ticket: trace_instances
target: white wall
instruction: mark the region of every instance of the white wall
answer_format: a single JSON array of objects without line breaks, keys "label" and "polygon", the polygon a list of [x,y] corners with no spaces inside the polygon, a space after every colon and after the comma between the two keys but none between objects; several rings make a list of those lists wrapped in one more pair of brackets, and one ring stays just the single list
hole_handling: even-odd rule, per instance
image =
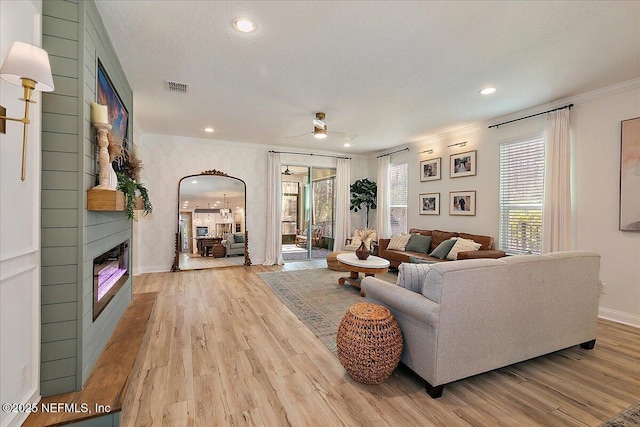
[{"label": "white wall", "polygon": [[[40,93],[36,91],[34,99],[39,102],[31,107],[28,137],[28,150],[26,179],[23,183],[20,179],[22,140],[22,124],[8,121],[6,134],[0,134],[0,351],[0,403],[36,403],[40,397],[39,383],[40,341],[40,149],[41,110]],[[1,1],[0,6],[0,63],[4,62],[13,41],[22,41],[40,46],[42,5],[40,1],[9,2]],[[22,117],[25,104],[17,99],[23,96],[23,88],[0,80],[0,105],[6,106],[8,117]],[[27,417],[27,413],[0,411],[0,426],[18,426]]]},{"label": "white wall", "polygon": [[[148,189],[153,207],[153,213],[145,217],[139,217],[138,226],[139,246],[137,271],[141,273],[149,272],[168,271],[173,263],[175,251],[175,234],[177,226],[178,204],[178,182],[182,177],[214,169],[244,180],[247,187],[246,225],[248,232],[249,254],[253,264],[261,264],[265,258],[266,230],[267,159],[269,150],[301,152],[300,150],[254,144],[249,144],[172,136],[147,134],[138,139],[139,154],[144,166],[141,179]],[[335,167],[336,159],[325,157],[281,154],[282,164],[323,167]],[[366,176],[367,166],[365,157],[352,156],[351,181]]]},{"label": "white wall", "polygon": [[[577,105],[572,120],[577,142],[576,159],[577,167],[576,184],[576,246],[580,249],[592,250],[601,253],[601,279],[604,284],[604,292],[600,301],[600,311],[602,316],[640,327],[640,232],[621,232],[619,227],[621,120],[640,117],[640,83],[633,89],[586,101]],[[640,201],[640,188],[634,197]]]},{"label": "white wall", "polygon": [[[622,232],[618,230],[620,150],[620,121],[640,116],[640,78],[548,105],[539,106],[458,131],[434,137],[411,145],[409,151],[392,155],[392,162],[409,161],[409,190],[408,211],[409,227],[458,231],[489,235],[498,238],[499,189],[499,144],[544,135],[545,115],[490,129],[487,125],[535,113],[571,102],[575,104],[570,113],[573,142],[575,218],[573,234],[575,249],[596,251],[601,254],[601,279],[605,286],[600,301],[600,315],[608,318],[640,327],[640,270],[637,265],[640,260],[640,232]],[[449,179],[449,155],[477,149],[477,176]],[[477,216],[449,216],[448,211],[449,191],[476,190]],[[442,179],[437,181],[419,182],[419,161],[437,157],[442,158]],[[440,192],[441,212],[439,216],[418,215],[418,194]],[[376,156],[369,156],[369,175],[375,178],[377,165]],[[467,140],[467,144],[464,148],[446,146]],[[433,154],[416,154],[427,149],[434,149]]]}]

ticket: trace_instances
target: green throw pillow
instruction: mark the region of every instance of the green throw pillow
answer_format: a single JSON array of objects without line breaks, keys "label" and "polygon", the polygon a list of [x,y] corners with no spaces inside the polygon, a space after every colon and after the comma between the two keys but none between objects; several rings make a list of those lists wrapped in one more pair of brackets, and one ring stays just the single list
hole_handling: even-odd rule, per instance
[{"label": "green throw pillow", "polygon": [[234,234],[234,242],[237,243],[244,243],[244,235],[240,234]]},{"label": "green throw pillow", "polygon": [[411,256],[410,257],[410,263],[415,264],[432,264],[436,262],[434,261],[430,261],[415,257]]},{"label": "green throw pillow", "polygon": [[412,234],[405,248],[406,251],[410,251],[423,253],[428,254],[429,250],[431,244],[432,238],[431,236],[425,236],[418,234]]},{"label": "green throw pillow", "polygon": [[454,245],[455,245],[456,241],[455,239],[453,240],[445,240],[440,243],[434,250],[434,251],[429,254],[430,256],[441,259],[445,259],[447,255]]}]

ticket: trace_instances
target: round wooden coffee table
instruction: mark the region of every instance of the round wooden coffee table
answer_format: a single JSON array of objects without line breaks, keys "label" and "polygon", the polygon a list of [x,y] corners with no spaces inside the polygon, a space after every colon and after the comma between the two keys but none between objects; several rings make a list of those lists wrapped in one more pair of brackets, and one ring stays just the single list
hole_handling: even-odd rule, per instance
[{"label": "round wooden coffee table", "polygon": [[337,255],[337,260],[339,265],[347,269],[350,273],[350,277],[342,277],[337,280],[340,285],[347,283],[359,289],[361,278],[359,273],[362,273],[366,276],[373,276],[376,274],[381,274],[387,272],[390,264],[386,259],[370,255],[366,260],[360,260],[354,252],[342,253]]}]

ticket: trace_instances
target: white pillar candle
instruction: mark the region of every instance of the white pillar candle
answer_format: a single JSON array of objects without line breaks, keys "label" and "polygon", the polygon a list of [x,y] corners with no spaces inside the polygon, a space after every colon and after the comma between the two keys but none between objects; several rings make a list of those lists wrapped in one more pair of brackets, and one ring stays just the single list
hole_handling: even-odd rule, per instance
[{"label": "white pillar candle", "polygon": [[94,102],[92,104],[92,115],[93,123],[104,123],[109,124],[108,117],[108,108],[106,105],[102,105]]}]

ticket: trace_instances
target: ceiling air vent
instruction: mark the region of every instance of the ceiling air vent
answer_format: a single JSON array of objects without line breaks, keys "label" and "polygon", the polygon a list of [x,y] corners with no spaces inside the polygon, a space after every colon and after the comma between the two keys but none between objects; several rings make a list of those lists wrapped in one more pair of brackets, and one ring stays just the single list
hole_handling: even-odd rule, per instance
[{"label": "ceiling air vent", "polygon": [[184,83],[177,82],[165,80],[165,89],[171,92],[182,93],[187,93],[188,88],[188,84]]}]

